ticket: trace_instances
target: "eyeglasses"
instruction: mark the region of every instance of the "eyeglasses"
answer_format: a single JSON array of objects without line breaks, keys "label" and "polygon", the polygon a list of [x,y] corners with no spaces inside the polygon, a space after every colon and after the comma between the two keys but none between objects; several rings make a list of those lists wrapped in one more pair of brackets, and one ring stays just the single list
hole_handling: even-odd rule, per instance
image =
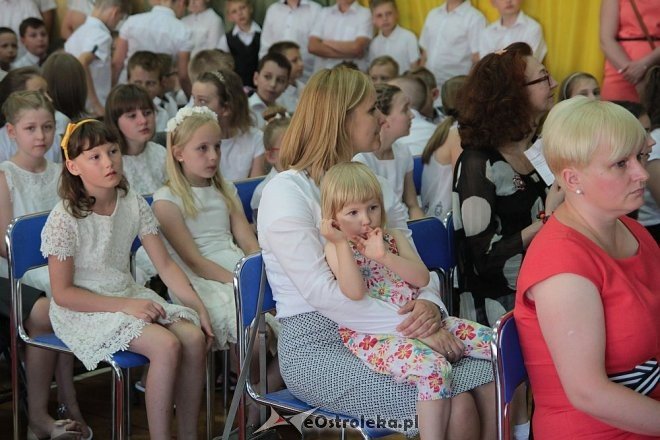
[{"label": "eyeglasses", "polygon": [[547,74],[543,76],[534,80],[528,82],[524,84],[525,86],[529,86],[537,84],[546,81],[548,85],[548,87],[551,87],[551,78],[549,74]]}]

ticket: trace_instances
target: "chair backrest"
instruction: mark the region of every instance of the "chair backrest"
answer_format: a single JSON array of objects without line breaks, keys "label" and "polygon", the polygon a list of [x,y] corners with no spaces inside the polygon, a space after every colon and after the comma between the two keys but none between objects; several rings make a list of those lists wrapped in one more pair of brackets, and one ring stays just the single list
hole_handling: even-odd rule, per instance
[{"label": "chair backrest", "polygon": [[512,311],[502,316],[496,323],[493,330],[493,337],[491,341],[492,357],[496,386],[498,421],[498,431],[503,438],[508,426],[508,405],[512,400],[516,389],[519,385],[527,380],[527,374],[519,341],[517,328]]},{"label": "chair backrest", "polygon": [[422,173],[423,169],[423,164],[421,156],[413,156],[413,179],[417,195],[421,194]]},{"label": "chair backrest", "polygon": [[[239,328],[241,332],[252,323],[257,315],[263,311],[274,309],[275,305],[271,289],[266,278],[261,252],[257,252],[249,255],[240,260],[235,270],[234,287],[236,294]],[[258,299],[260,294],[263,294],[263,305],[261,310],[257,310]],[[264,284],[263,292],[261,292],[261,282],[263,276]]]},{"label": "chair backrest", "polygon": [[428,217],[416,220],[409,221],[408,226],[412,233],[412,237],[416,248],[424,264],[430,269],[440,269],[447,273],[452,270],[454,263],[453,250],[450,245],[449,236],[445,227],[441,221],[434,217]]},{"label": "chair backrest", "polygon": [[15,218],[10,224],[7,229],[5,240],[7,248],[9,272],[11,276],[16,280],[21,279],[28,270],[47,264],[47,258],[43,257],[40,250],[41,244],[41,232],[50,212],[46,211]]},{"label": "chair backrest", "polygon": [[456,266],[455,243],[455,231],[453,217],[453,212],[449,211],[444,221],[444,224],[447,231],[448,237],[448,242],[450,250],[451,264],[452,267]]},{"label": "chair backrest", "polygon": [[265,176],[262,176],[253,178],[235,181],[233,182],[237,189],[238,195],[242,205],[243,209],[248,220],[251,224],[253,221],[253,214],[251,206],[251,200],[256,187],[264,180]]}]

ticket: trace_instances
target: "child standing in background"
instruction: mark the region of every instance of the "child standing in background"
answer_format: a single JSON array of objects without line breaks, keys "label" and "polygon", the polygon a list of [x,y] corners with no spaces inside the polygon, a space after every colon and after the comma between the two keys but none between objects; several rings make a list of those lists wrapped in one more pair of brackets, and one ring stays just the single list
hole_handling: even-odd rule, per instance
[{"label": "child standing in background", "polygon": [[263,135],[261,131],[255,127],[248,105],[248,100],[243,91],[240,78],[235,72],[224,69],[202,73],[193,85],[193,98],[195,106],[206,106],[217,115],[221,130],[221,151],[220,168],[221,174],[225,179],[230,181],[264,175],[264,158]]},{"label": "child standing in background", "polygon": [[18,42],[17,37],[13,30],[7,27],[0,27],[0,82],[6,76],[7,72],[11,69],[11,65],[16,58],[18,50]]},{"label": "child standing in background", "polygon": [[255,116],[257,128],[262,129],[266,123],[263,113],[268,107],[278,105],[276,101],[282,94],[289,84],[289,79],[291,71],[291,65],[284,55],[277,53],[267,53],[259,62],[257,70],[254,74],[254,82],[256,89],[248,100],[248,104],[253,115]]},{"label": "child standing in background", "polygon": [[217,48],[232,55],[234,59],[236,73],[238,74],[242,81],[243,86],[250,87],[254,87],[253,77],[258,65],[260,48],[261,28],[252,18],[252,7],[248,0],[226,0],[226,17],[228,21],[234,24],[232,30],[221,36],[217,44]]},{"label": "child standing in background", "polygon": [[378,30],[378,34],[374,37],[369,46],[369,60],[371,63],[375,59],[384,55],[392,57],[398,64],[400,71],[406,71],[417,65],[420,60],[420,53],[416,36],[410,31],[398,25],[399,16],[395,0],[372,0],[370,5],[373,23]]},{"label": "child standing in background", "polygon": [[103,115],[105,102],[112,85],[112,68],[111,64],[112,42],[111,32],[129,11],[129,0],[96,0],[94,8],[90,16],[86,19],[84,24],[75,30],[67,40],[64,47],[65,51],[78,58],[86,72],[88,93],[87,106],[92,115],[98,116]]},{"label": "child standing in background", "polygon": [[492,0],[492,3],[498,11],[500,15],[498,19],[486,27],[482,33],[479,42],[479,58],[482,58],[488,54],[495,52],[504,48],[515,42],[525,42],[532,48],[533,56],[540,62],[542,62],[547,52],[547,47],[543,36],[543,32],[539,23],[525,14],[521,9],[522,0]]},{"label": "child standing in background", "polygon": [[19,28],[20,40],[26,51],[24,55],[12,64],[12,68],[16,68],[30,66],[40,66],[45,60],[48,54],[49,42],[48,34],[45,23],[41,19],[34,17],[29,17],[22,21]]},{"label": "child standing in background", "polygon": [[176,63],[180,84],[185,93],[189,93],[191,86],[187,69],[191,51],[193,47],[192,31],[179,19],[185,14],[186,0],[149,0],[153,7],[147,12],[129,16],[122,26],[115,44],[115,49],[112,60],[113,78],[113,84],[125,82],[127,76],[126,67],[127,60],[137,51],[148,51],[156,53],[166,53],[172,56]]},{"label": "child standing in background", "polygon": [[[177,438],[196,439],[206,353],[213,341],[213,333],[207,311],[182,270],[172,260],[159,236],[158,226],[150,207],[142,197],[130,190],[122,174],[121,154],[113,134],[103,123],[93,120],[84,120],[69,126],[61,145],[67,163],[62,172],[59,191],[62,199],[51,212],[41,234],[41,251],[47,258],[53,297],[50,308],[50,316],[54,331],[88,369],[93,369],[101,361],[109,358],[116,351],[126,349],[146,356],[150,362],[147,378],[146,404],[150,435],[154,438],[170,438],[173,407],[176,403]],[[137,235],[164,281],[187,307],[167,303],[154,292],[136,283],[129,271],[130,248]]]},{"label": "child standing in background", "polygon": [[280,97],[280,103],[291,113],[295,112],[299,98],[304,88],[305,84],[301,79],[303,75],[305,66],[301,53],[300,47],[297,43],[290,41],[282,41],[272,45],[267,53],[280,53],[288,60],[291,66],[291,70],[289,78],[289,84]]},{"label": "child standing in background", "polygon": [[191,57],[201,50],[211,49],[215,48],[220,38],[225,32],[224,25],[220,16],[209,6],[209,0],[190,0],[187,7],[189,14],[185,16],[181,19],[189,28],[192,32],[193,42],[193,47],[191,51]]},{"label": "child standing in background", "polygon": [[476,9],[470,4],[470,0],[447,0],[444,4],[428,12],[419,41],[422,52],[422,64],[430,70],[435,75],[437,86],[441,87],[444,82],[455,75],[466,75],[472,66],[478,59],[480,35],[486,25],[486,20],[482,13]]}]

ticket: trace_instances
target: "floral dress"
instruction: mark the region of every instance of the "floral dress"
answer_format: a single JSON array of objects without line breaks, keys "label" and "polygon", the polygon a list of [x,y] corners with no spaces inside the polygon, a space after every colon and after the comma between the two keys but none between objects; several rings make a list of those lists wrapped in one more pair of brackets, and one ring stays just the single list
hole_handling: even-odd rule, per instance
[{"label": "floral dress", "polygon": [[[418,400],[433,400],[451,397],[452,367],[449,361],[442,355],[436,352],[419,340],[392,334],[370,334],[360,333],[341,326],[338,331],[345,346],[375,372],[390,375],[397,381],[416,385],[418,389]],[[350,244],[355,260],[361,272],[369,295],[400,307],[417,298],[419,290],[409,284],[387,267],[362,255],[351,241]],[[462,341],[464,345],[464,356],[487,360],[491,360],[490,341],[491,329],[473,322],[453,317],[443,317],[443,327]],[[385,233],[383,237],[390,253],[398,255],[398,250],[394,237]]]}]

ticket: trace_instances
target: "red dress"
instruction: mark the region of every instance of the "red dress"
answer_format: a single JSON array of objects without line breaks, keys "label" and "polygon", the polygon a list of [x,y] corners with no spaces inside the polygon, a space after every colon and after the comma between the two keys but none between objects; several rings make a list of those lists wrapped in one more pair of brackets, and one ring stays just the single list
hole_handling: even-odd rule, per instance
[{"label": "red dress", "polygon": [[[533,432],[536,440],[554,439],[627,440],[656,438],[630,433],[606,424],[574,408],[565,394],[539,326],[534,304],[524,294],[530,287],[556,274],[571,273],[587,278],[597,287],[602,299],[606,331],[605,367],[608,376],[626,372],[652,359],[660,360],[660,249],[647,231],[635,221],[626,217],[620,218],[639,242],[638,254],[624,259],[613,259],[588,238],[551,217],[533,241],[523,262],[519,276],[514,313],[526,366],[529,376],[536,406],[533,418]],[[660,387],[656,378],[655,386],[646,390],[650,397],[660,401]]]},{"label": "red dress", "polygon": [[[651,47],[646,39],[631,5],[629,0],[619,0],[619,26],[617,37],[621,46],[631,60],[637,60],[651,52]],[[625,100],[639,102],[640,99],[634,85],[627,81],[610,62],[606,60],[602,90],[602,100]],[[658,0],[634,0],[650,35],[656,38],[660,38],[660,5]],[[656,47],[660,46],[660,41],[655,40]]]}]

